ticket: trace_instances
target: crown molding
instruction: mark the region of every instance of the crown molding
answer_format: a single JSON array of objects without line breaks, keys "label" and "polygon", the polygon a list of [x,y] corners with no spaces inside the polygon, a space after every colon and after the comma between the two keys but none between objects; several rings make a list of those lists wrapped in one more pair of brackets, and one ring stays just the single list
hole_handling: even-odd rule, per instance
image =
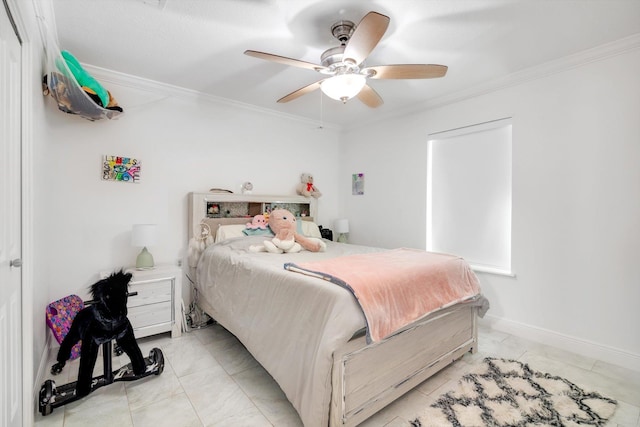
[{"label": "crown molding", "polygon": [[410,115],[462,101],[534,80],[542,78],[632,51],[640,48],[640,32],[634,35],[592,48],[584,51],[535,66],[446,95],[434,98],[405,108],[394,110],[370,120],[363,120],[343,126],[329,123],[323,123],[299,116],[285,113],[185,88],[176,86],[86,64],[82,64],[89,72],[101,81],[159,95],[208,102],[215,105],[235,108],[269,115],[298,122],[318,128],[324,128],[339,131],[352,130],[385,120]]},{"label": "crown molding", "polygon": [[352,130],[380,121],[410,115],[459,102],[507,88],[517,86],[526,82],[543,78],[572,69],[620,55],[640,48],[640,32],[631,36],[624,38],[532,67],[498,78],[446,95],[434,98],[405,108],[392,111],[382,117],[378,116],[375,120],[360,121],[347,129]]},{"label": "crown molding", "polygon": [[204,101],[217,106],[230,107],[242,110],[250,111],[273,116],[300,123],[312,127],[339,131],[343,128],[337,124],[324,123],[299,116],[280,112],[272,109],[260,107],[254,105],[216,96],[195,90],[185,88],[164,83],[87,64],[83,63],[81,64],[90,74],[103,83],[125,87],[157,95],[159,100],[169,97],[191,100]]},{"label": "crown molding", "polygon": [[612,42],[571,55],[551,61],[513,73],[502,78],[492,80],[482,85],[428,101],[423,104],[427,109],[437,107],[499,90],[508,87],[516,86],[526,82],[546,77],[595,62],[603,60],[640,48],[640,33],[635,35]]}]

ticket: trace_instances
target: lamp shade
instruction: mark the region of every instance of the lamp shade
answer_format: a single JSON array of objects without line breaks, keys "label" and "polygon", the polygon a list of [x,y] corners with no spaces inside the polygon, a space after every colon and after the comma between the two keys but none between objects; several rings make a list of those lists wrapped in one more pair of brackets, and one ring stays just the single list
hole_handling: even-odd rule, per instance
[{"label": "lamp shade", "polygon": [[336,233],[341,234],[345,233],[349,233],[349,224],[348,219],[338,219],[337,221],[336,219],[334,226]]},{"label": "lamp shade", "polygon": [[153,246],[156,242],[157,234],[156,228],[157,228],[156,224],[134,224],[132,230],[132,238],[131,242],[132,246],[139,247]]},{"label": "lamp shade", "polygon": [[321,84],[321,91],[333,99],[345,102],[358,94],[364,86],[366,82],[366,76],[359,74],[340,74],[324,80]]}]

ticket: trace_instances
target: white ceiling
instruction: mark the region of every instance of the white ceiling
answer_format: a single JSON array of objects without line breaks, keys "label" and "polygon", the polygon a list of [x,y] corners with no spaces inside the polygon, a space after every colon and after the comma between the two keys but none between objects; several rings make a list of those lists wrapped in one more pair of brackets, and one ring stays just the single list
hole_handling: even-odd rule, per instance
[{"label": "white ceiling", "polygon": [[[344,124],[371,120],[399,111],[408,111],[435,99],[440,99],[569,55],[640,33],[640,0],[245,0],[53,0],[60,45],[84,63],[286,113],[319,120],[322,106],[322,119],[327,123]],[[276,100],[323,77],[314,71],[269,62],[244,55],[246,49],[258,50],[319,64],[322,51],[339,44],[330,33],[331,24],[343,18],[357,22],[371,9],[392,18],[388,31],[366,61],[366,65],[427,63],[448,65],[449,69],[445,78],[426,80],[369,80],[369,84],[383,97],[385,105],[372,110],[355,99],[345,104],[321,96],[317,91],[285,104],[277,104]]]}]

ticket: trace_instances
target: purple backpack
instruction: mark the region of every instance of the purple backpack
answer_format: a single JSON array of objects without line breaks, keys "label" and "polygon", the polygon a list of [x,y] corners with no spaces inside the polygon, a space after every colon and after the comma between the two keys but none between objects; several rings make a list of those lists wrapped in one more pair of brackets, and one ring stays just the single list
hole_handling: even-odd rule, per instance
[{"label": "purple backpack", "polygon": [[[56,341],[60,344],[66,336],[77,313],[84,308],[84,304],[81,298],[76,295],[70,295],[59,300],[53,302],[48,305],[46,309],[46,323],[52,331]],[[70,360],[74,360],[80,356],[80,352],[82,341],[80,341],[72,347]]]}]

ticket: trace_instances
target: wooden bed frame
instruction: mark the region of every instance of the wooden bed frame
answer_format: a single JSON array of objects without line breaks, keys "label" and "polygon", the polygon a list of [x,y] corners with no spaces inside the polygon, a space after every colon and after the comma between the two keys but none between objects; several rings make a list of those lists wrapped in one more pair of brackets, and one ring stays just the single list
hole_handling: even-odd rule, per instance
[{"label": "wooden bed frame", "polygon": [[462,303],[437,312],[416,323],[409,328],[380,342],[367,345],[364,337],[349,341],[345,346],[334,354],[332,381],[332,395],[330,419],[330,426],[354,426],[362,422],[468,352],[476,353],[477,349],[477,306]]},{"label": "wooden bed frame", "polygon": [[[379,342],[367,345],[365,335],[352,339],[333,354],[332,389],[329,423],[331,427],[345,427],[356,426],[442,369],[463,356],[467,352],[475,353],[477,349],[477,327],[478,307],[472,304],[461,303],[436,312],[393,335]],[[204,193],[190,193],[189,218],[190,237],[197,231],[198,225],[206,216],[206,200],[230,200],[234,201],[263,202],[270,200],[304,201],[314,203],[311,212],[315,215],[315,200],[292,196],[279,197]],[[214,236],[218,225],[245,223],[247,218],[205,218]]]}]

